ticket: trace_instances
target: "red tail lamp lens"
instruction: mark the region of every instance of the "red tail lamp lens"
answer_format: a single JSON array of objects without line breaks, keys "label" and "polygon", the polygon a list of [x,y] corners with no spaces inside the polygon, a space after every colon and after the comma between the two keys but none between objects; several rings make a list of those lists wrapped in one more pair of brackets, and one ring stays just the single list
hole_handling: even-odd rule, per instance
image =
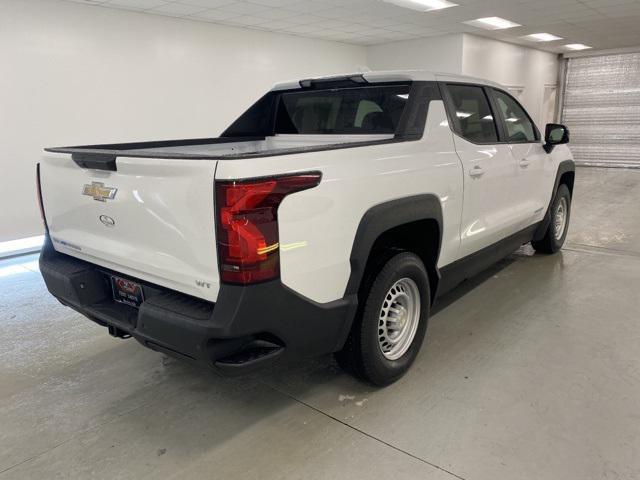
[{"label": "red tail lamp lens", "polygon": [[217,226],[217,241],[221,280],[224,282],[244,285],[278,278],[280,273],[279,257],[278,208],[284,198],[290,194],[315,187],[320,183],[321,173],[309,173],[296,175],[244,181],[216,181]]}]

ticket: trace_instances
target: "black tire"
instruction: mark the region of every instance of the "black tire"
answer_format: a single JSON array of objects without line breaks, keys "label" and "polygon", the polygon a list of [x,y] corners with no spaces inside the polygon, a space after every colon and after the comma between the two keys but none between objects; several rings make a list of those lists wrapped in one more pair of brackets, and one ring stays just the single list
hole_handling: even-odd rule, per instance
[{"label": "black tire", "polygon": [[[537,252],[547,254],[553,254],[558,252],[562,247],[565,241],[567,234],[569,225],[571,210],[571,195],[569,189],[565,184],[561,184],[558,188],[551,209],[551,219],[544,236],[541,240],[531,242],[532,246]],[[556,230],[556,215],[562,204],[566,208],[565,219],[562,235],[558,236]]]},{"label": "black tire", "polygon": [[[404,375],[413,363],[421,348],[427,328],[430,306],[430,294],[428,274],[421,259],[413,253],[403,252],[394,255],[376,272],[369,278],[367,291],[362,294],[362,304],[359,309],[344,349],[336,354],[336,358],[342,367],[375,386],[386,386],[396,381]],[[391,360],[386,357],[379,342],[380,314],[382,306],[389,291],[399,280],[408,278],[413,281],[419,292],[420,304],[418,325],[409,347],[399,358]]]}]

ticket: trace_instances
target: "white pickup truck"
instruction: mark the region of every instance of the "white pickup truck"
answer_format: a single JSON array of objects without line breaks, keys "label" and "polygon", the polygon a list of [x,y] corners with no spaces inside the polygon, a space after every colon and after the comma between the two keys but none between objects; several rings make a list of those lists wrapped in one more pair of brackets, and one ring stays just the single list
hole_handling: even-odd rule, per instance
[{"label": "white pickup truck", "polygon": [[340,363],[374,385],[387,385],[402,376],[413,362],[423,343],[431,306],[439,296],[529,241],[538,252],[553,253],[560,249],[567,233],[575,170],[568,144],[569,132],[563,125],[547,125],[544,139],[524,108],[500,86],[484,80],[418,71],[396,71],[321,78],[278,84],[243,114],[219,138],[48,148],[38,168],[39,197],[47,234],[39,265],[49,291],[63,303],[103,326],[115,337],[133,337],[149,348],[233,374],[287,359],[335,353]]}]

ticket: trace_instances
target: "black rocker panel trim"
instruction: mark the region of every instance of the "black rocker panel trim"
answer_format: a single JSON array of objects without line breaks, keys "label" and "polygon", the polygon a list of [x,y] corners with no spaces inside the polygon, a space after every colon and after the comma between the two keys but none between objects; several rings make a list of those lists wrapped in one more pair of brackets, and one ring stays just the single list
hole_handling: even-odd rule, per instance
[{"label": "black rocker panel trim", "polygon": [[560,162],[551,196],[545,216],[539,225],[533,236],[533,240],[538,241],[542,239],[551,221],[551,207],[555,198],[556,193],[560,184],[561,179],[564,174],[571,172],[575,173],[575,162],[572,160],[567,160]]},{"label": "black rocker panel trim", "polygon": [[432,194],[423,194],[397,199],[374,206],[365,212],[357,229],[350,258],[351,274],[346,289],[345,296],[356,294],[359,290],[362,281],[369,256],[376,240],[384,233],[394,228],[418,221],[427,220],[436,220],[438,227],[438,239],[437,254],[434,260],[434,267],[439,257],[442,235],[442,226],[443,222],[441,205],[437,196]]},{"label": "black rocker panel trim", "polygon": [[530,242],[539,224],[534,224],[508,237],[441,268],[440,271],[440,280],[437,291],[436,297],[440,297],[451,290],[464,281],[476,275],[510,254],[524,244]]}]

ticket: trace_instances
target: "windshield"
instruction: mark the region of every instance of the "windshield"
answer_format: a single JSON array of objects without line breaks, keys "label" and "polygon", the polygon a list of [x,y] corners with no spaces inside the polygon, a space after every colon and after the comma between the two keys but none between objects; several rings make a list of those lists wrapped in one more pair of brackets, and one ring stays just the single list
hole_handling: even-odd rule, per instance
[{"label": "windshield", "polygon": [[283,93],[278,100],[275,128],[275,134],[395,134],[408,101],[410,89],[410,85],[395,85],[393,86],[376,86],[328,90]]}]

